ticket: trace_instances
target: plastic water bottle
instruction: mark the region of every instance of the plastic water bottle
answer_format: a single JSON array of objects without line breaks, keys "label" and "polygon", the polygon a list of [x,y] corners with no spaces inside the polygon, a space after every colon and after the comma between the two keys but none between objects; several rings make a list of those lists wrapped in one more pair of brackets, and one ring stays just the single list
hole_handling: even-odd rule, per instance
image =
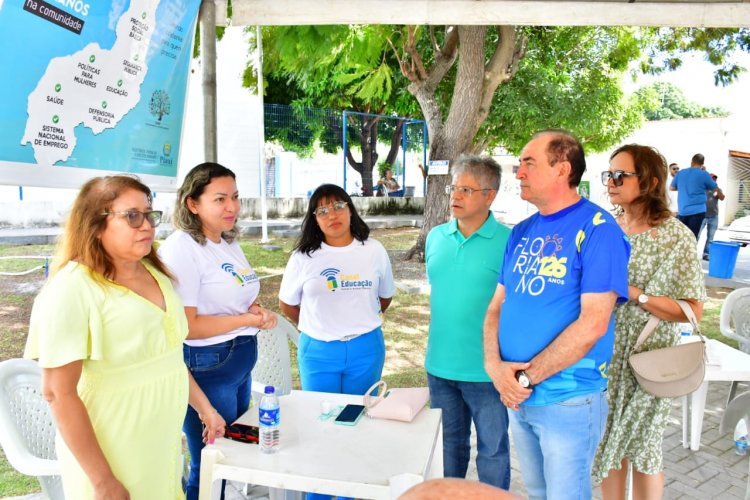
[{"label": "plastic water bottle", "polygon": [[273,386],[266,386],[259,407],[259,434],[260,448],[261,452],[270,454],[278,452],[279,442],[280,405]]},{"label": "plastic water bottle", "polygon": [[747,429],[747,425],[745,419],[741,419],[738,423],[736,427],[734,432],[735,448],[735,453],[738,455],[743,456],[747,454],[748,446]]}]

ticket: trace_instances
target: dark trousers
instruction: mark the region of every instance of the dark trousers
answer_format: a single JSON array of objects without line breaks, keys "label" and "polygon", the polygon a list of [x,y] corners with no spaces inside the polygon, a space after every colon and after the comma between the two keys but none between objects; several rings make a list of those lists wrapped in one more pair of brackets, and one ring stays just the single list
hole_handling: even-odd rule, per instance
[{"label": "dark trousers", "polygon": [[699,236],[701,225],[705,216],[705,212],[695,214],[687,215],[679,215],[678,219],[686,225],[694,234],[697,241]]}]

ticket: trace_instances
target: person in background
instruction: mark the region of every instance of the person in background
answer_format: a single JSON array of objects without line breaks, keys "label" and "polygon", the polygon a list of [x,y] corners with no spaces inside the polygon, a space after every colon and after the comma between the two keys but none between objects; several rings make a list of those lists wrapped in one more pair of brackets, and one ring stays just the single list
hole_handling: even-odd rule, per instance
[{"label": "person in background", "polygon": [[[666,187],[669,203],[669,205],[672,215],[676,217],[678,216],[678,191],[670,189],[669,184],[668,183]],[[679,171],[680,169],[677,163],[671,163],[669,166],[670,180],[670,184]]]},{"label": "person in background", "polygon": [[210,441],[224,433],[224,421],[189,374],[183,362],[181,346],[188,330],[182,305],[170,282],[170,275],[153,247],[155,228],[161,221],[161,212],[153,210],[150,189],[132,176],[119,175],[93,178],[84,184],[76,197],[58,247],[51,278],[36,298],[31,317],[25,357],[38,358],[42,371],[42,391],[57,425],[56,447],[66,499],[184,499],[181,483],[181,422],[188,402],[202,420],[201,440]]},{"label": "person in background", "polygon": [[378,189],[377,196],[385,196],[389,193],[399,190],[400,186],[394,177],[391,169],[385,169],[383,178],[378,180]]},{"label": "person in background", "polygon": [[501,172],[500,166],[492,158],[468,156],[460,158],[452,170],[452,182],[445,191],[450,197],[451,222],[434,227],[427,236],[425,255],[427,276],[431,286],[430,303],[430,325],[425,363],[432,407],[442,409],[444,477],[465,478],[470,458],[470,438],[472,420],[477,432],[477,468],[480,481],[507,490],[510,486],[510,453],[507,411],[483,366],[482,333],[483,317],[494,291],[510,229],[496,221],[490,209],[499,189]]},{"label": "person in background", "polygon": [[[256,335],[260,329],[270,329],[276,326],[277,315],[258,304],[259,282],[236,239],[236,222],[241,208],[234,173],[218,163],[203,163],[190,170],[178,191],[173,218],[174,232],[160,245],[159,254],[176,278],[176,289],[182,300],[190,329],[183,347],[184,362],[213,405],[227,422],[233,422],[249,408],[251,396],[251,373],[257,358]],[[192,409],[188,409],[183,426],[191,456],[187,492],[187,500],[197,499],[199,487],[201,452],[204,444],[200,438],[202,426],[200,415]]]},{"label": "person in background", "polygon": [[692,159],[690,168],[679,171],[670,184],[670,190],[678,192],[678,219],[689,227],[697,240],[706,210],[706,190],[714,190],[718,187],[716,183],[704,169],[704,156],[700,154],[695,154]]},{"label": "person in background", "polygon": [[630,143],[612,152],[609,170],[602,173],[602,181],[614,206],[617,222],[630,239],[632,250],[628,268],[628,302],[617,306],[615,310],[615,343],[608,381],[609,412],[606,429],[596,456],[592,473],[595,483],[601,482],[603,499],[625,499],[628,465],[632,463],[632,497],[640,499],[660,499],[663,494],[662,450],[663,432],[668,422],[671,400],[652,396],[640,387],[629,366],[628,359],[640,334],[652,314],[662,320],[638,351],[645,351],[675,345],[679,340],[678,322],[688,321],[675,299],[686,300],[700,321],[705,295],[701,267],[695,251],[694,239],[689,229],[671,216],[664,188],[666,181],[666,161],[655,148]]},{"label": "person in background", "polygon": [[[311,391],[363,395],[381,376],[385,358],[385,345],[381,327],[384,314],[391,302],[395,289],[390,260],[384,247],[369,236],[370,229],[358,214],[349,196],[340,186],[324,183],[313,192],[302,225],[302,232],[285,269],[279,293],[279,305],[282,312],[299,326],[300,333],[298,351],[299,372],[302,389]],[[331,498],[323,495],[308,494],[308,498]]]},{"label": "person in background", "polygon": [[612,216],[577,193],[577,187],[586,168],[583,147],[572,134],[558,129],[536,133],[522,151],[517,177],[521,187],[521,198],[535,205],[539,211],[514,227],[507,245],[497,287],[486,314],[484,329],[485,368],[508,409],[511,431],[527,493],[532,498],[591,498],[591,464],[604,428],[607,412],[606,392],[607,374],[614,338],[614,304],[628,299],[627,266],[630,245]]},{"label": "person in background", "polygon": [[[717,185],[716,189],[706,191],[706,213],[701,226],[699,233],[706,227],[706,240],[703,251],[703,260],[709,260],[710,245],[714,238],[715,233],[718,227],[718,202],[725,199],[725,195]],[[715,183],[717,179],[717,174],[709,174]]]}]

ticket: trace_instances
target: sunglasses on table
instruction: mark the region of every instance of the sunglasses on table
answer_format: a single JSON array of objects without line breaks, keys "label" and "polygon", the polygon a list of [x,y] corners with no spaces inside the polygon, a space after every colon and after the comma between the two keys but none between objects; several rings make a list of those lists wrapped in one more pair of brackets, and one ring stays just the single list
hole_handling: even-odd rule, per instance
[{"label": "sunglasses on table", "polygon": [[601,180],[603,185],[607,186],[609,180],[611,179],[615,186],[622,186],[624,182],[624,178],[633,176],[636,177],[639,175],[637,173],[627,172],[621,170],[617,170],[613,172],[607,171],[603,171],[601,174]]},{"label": "sunglasses on table", "polygon": [[338,201],[328,206],[321,206],[315,209],[312,213],[319,217],[324,217],[333,211],[334,212],[338,212],[342,210],[347,207],[348,203],[345,201]]},{"label": "sunglasses on table", "polygon": [[148,221],[152,228],[156,227],[160,224],[163,213],[162,211],[149,211],[143,212],[135,210],[125,210],[127,211],[109,212],[105,212],[101,215],[119,215],[126,218],[128,225],[133,228],[139,228],[143,225],[144,219]]}]

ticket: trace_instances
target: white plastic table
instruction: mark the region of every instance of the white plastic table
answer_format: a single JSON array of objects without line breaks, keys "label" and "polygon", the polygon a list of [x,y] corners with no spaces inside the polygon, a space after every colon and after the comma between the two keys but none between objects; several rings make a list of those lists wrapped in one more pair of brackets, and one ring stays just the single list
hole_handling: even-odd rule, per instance
[{"label": "white plastic table", "polygon": [[[683,397],[682,415],[683,419],[683,446],[697,451],[700,447],[700,440],[702,429],[708,385],[709,381],[750,381],[750,355],[713,339],[707,339],[707,363],[704,381],[696,391]],[[698,337],[688,337],[683,341],[696,341]]]},{"label": "white plastic table", "polygon": [[[348,403],[361,404],[363,397],[305,391],[292,391],[290,395],[280,397],[281,414],[280,425],[280,450],[275,454],[267,455],[260,453],[258,445],[240,443],[221,438],[204,448],[202,453],[200,499],[218,498],[219,478],[269,486],[274,498],[280,493],[274,489],[321,493],[359,498],[384,499],[396,498],[408,488],[429,478],[442,477],[443,466],[442,452],[441,410],[425,408],[411,423],[374,419],[363,416],[355,426],[334,425],[333,419],[320,421],[321,401],[328,400],[339,406]],[[252,407],[237,422],[258,425],[258,407]]]}]

